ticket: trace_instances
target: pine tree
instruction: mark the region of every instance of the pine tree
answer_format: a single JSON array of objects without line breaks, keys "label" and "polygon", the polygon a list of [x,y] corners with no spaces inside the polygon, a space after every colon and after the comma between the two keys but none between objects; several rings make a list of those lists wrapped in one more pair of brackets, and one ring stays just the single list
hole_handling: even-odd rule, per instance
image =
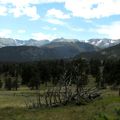
[{"label": "pine tree", "polygon": [[2,88],[3,84],[1,78],[0,81],[0,88]]},{"label": "pine tree", "polygon": [[5,89],[10,90],[12,89],[12,81],[11,77],[7,77],[5,80]]}]

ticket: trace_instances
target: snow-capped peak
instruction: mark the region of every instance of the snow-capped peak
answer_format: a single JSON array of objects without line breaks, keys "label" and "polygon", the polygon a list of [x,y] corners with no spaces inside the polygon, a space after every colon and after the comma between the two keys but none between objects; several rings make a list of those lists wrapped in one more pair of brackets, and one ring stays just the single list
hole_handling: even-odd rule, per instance
[{"label": "snow-capped peak", "polygon": [[89,42],[88,43],[99,47],[102,48],[104,48],[116,45],[116,44],[120,43],[120,40],[106,39],[91,39],[87,41]]},{"label": "snow-capped peak", "polygon": [[51,42],[79,42],[79,40],[75,39],[66,39],[62,38],[59,38],[55,39]]}]

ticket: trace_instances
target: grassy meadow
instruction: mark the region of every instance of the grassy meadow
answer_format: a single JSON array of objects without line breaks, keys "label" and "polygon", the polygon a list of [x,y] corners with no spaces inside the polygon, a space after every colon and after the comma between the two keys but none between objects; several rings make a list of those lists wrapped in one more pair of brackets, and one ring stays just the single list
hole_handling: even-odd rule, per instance
[{"label": "grassy meadow", "polygon": [[[113,91],[109,89],[103,90],[102,91],[102,97],[86,105],[83,105],[79,106],[71,104],[72,105],[63,106],[52,108],[46,108],[34,109],[30,109],[26,108],[25,101],[26,101],[26,97],[20,95],[23,94],[35,94],[33,93],[37,91],[31,91],[28,89],[24,87],[22,88],[21,88],[17,91],[5,91],[1,90],[0,93],[0,120],[120,120],[120,96],[118,96],[118,91]],[[44,87],[43,88],[44,90]]]}]

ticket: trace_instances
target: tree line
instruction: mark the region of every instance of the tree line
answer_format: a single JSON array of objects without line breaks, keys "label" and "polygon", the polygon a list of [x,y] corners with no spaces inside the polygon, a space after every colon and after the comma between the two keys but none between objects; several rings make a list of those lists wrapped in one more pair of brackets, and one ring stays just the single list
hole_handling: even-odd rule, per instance
[{"label": "tree line", "polygon": [[47,87],[50,83],[51,84],[54,86],[61,82],[63,80],[68,80],[72,82],[72,84],[76,84],[78,87],[87,85],[89,81],[88,80],[89,75],[91,75],[95,78],[96,82],[96,87],[100,88],[104,88],[109,85],[116,87],[116,86],[120,85],[120,60],[106,59],[107,60],[92,59],[89,61],[85,59],[83,59],[79,58],[81,59],[69,60],[52,60],[35,62],[25,63],[0,63],[0,88],[8,90],[17,90],[20,86],[24,85],[28,87],[32,90],[35,89],[39,89],[42,84],[45,84]]}]

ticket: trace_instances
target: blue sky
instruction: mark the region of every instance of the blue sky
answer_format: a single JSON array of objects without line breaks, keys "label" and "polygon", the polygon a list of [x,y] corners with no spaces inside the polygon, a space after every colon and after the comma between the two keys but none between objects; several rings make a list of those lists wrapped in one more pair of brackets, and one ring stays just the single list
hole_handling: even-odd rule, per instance
[{"label": "blue sky", "polygon": [[87,40],[93,38],[104,38],[119,39],[120,37],[120,4],[120,0],[0,0],[0,37],[13,38],[18,39],[27,40],[31,38],[39,40],[47,39],[51,40],[53,39],[62,37],[67,38],[73,38],[81,40]]}]

